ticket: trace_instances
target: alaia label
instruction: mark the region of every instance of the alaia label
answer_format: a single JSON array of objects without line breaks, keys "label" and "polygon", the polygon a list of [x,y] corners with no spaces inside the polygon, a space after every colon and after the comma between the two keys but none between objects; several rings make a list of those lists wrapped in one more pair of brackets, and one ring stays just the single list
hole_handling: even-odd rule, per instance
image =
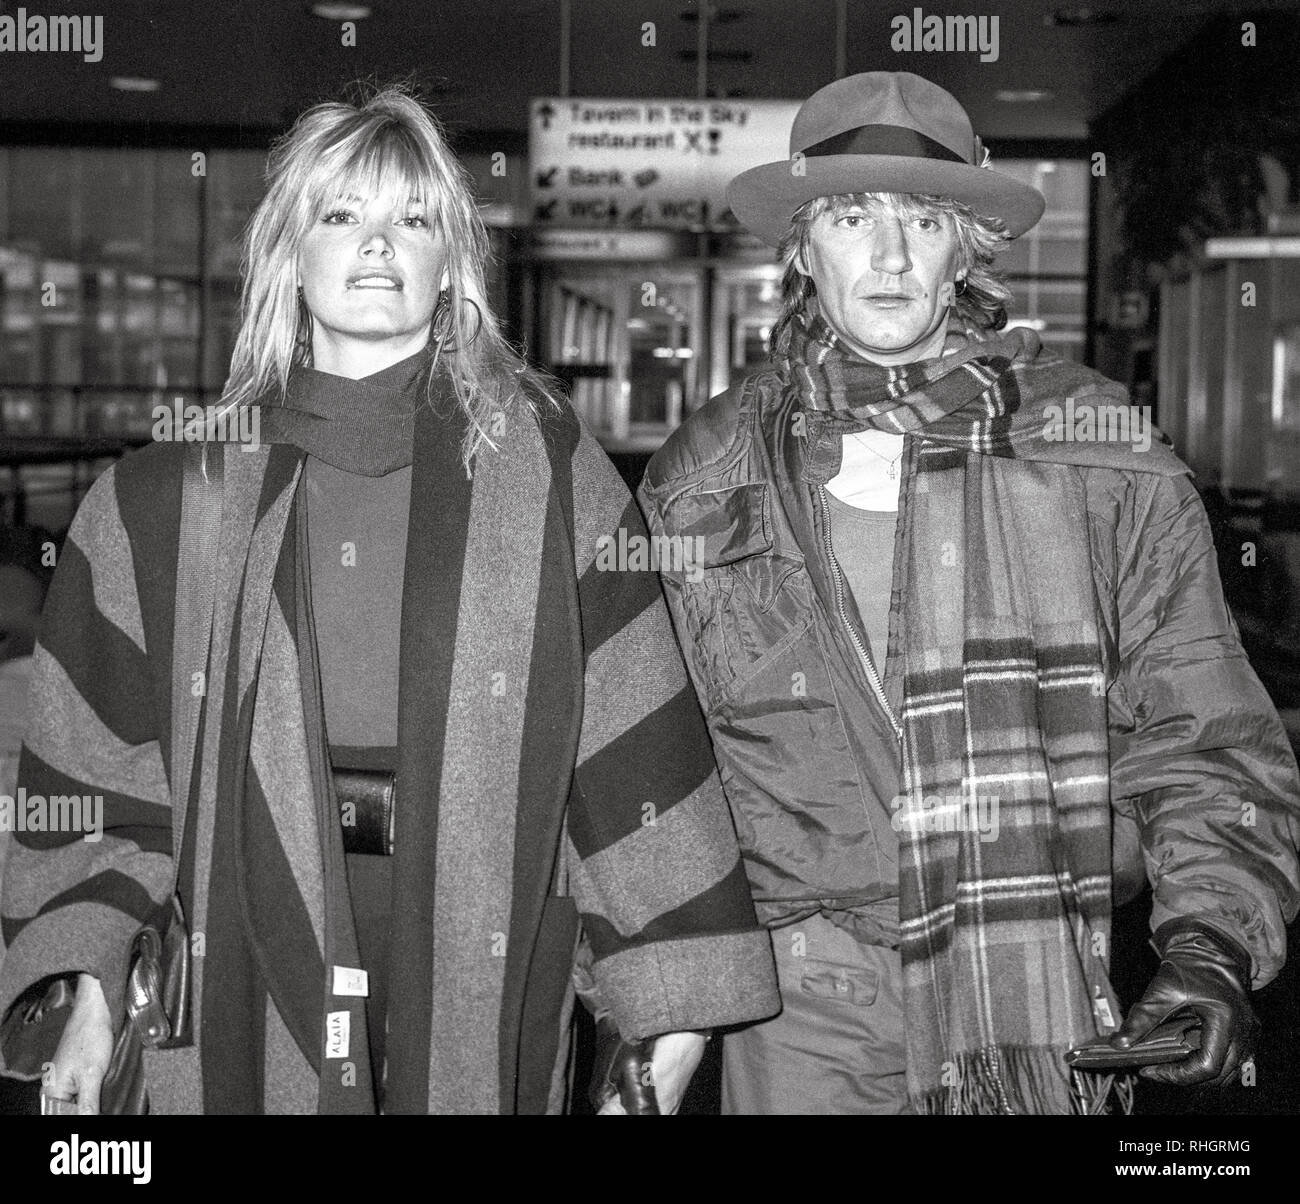
[{"label": "alaia label", "polygon": [[327,1013],[327,1028],[326,1057],[332,1059],[340,1059],[349,1057],[350,1041],[350,1011],[338,1011]]}]

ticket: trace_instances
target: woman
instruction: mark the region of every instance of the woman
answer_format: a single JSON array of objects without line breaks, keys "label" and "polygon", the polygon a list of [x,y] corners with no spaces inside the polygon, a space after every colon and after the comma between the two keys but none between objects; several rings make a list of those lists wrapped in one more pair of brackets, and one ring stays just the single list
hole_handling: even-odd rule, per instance
[{"label": "woman", "polygon": [[[122,999],[128,941],[141,922],[177,888],[194,937],[193,1046],[144,1056],[154,1112],[543,1112],[562,1108],[578,916],[590,946],[595,992],[627,1039],[654,1037],[653,1074],[664,1111],[677,1104],[711,1027],[768,1015],[777,1007],[765,935],[756,926],[720,784],[653,573],[595,571],[601,538],[644,533],[634,505],[590,434],[505,343],[484,297],[487,240],[466,180],[430,115],[411,97],[389,88],[358,106],[326,103],[305,113],[270,155],[267,193],[246,231],[243,313],[224,404],[260,407],[258,446],[225,450],[215,612],[193,798],[182,833],[173,831],[167,764],[173,679],[171,652],[183,447],[159,443],[107,470],[82,504],[53,585],[33,679],[34,713],[19,772],[28,792],[103,794],[104,838],[97,844],[28,835],[12,852],[3,911],[10,948],[0,986],[0,1016],[32,983],[77,971],[76,1005],[44,1091],[93,1113]],[[391,846],[374,811],[395,770],[397,786]]]}]

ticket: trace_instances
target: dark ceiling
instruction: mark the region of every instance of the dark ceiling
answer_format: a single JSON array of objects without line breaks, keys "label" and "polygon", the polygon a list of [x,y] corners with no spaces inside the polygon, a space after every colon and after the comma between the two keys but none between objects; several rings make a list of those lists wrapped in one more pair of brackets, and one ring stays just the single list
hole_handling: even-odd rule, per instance
[{"label": "dark ceiling", "polygon": [[[561,87],[561,0],[371,0],[372,16],[358,23],[357,46],[344,47],[338,25],[311,15],[300,0],[28,0],[28,13],[103,13],[104,57],[92,65],[71,54],[0,53],[0,121],[12,121],[11,140],[35,124],[73,142],[88,125],[121,127],[124,142],[163,126],[242,127],[254,136],[283,126],[307,103],[335,95],[353,77],[411,77],[422,86],[452,130],[475,141],[494,136],[523,139],[530,97],[557,94]],[[848,0],[846,70],[914,70],[950,88],[967,104],[977,129],[988,138],[1080,138],[1090,119],[1105,110],[1215,14],[1298,9],[1296,2],[1223,3],[1212,0],[1100,0],[1091,7],[1109,11],[1109,23],[1064,27],[1050,23],[1054,12],[1081,11],[1080,5],[1021,0],[974,4],[973,0],[941,0],[921,5],[925,13],[997,13],[999,58],[983,63],[975,53],[897,53],[890,48],[891,19],[916,7],[910,0]],[[588,96],[695,96],[698,0],[571,0],[570,94]],[[711,9],[708,89],[715,96],[801,98],[836,77],[837,0],[722,0]],[[114,75],[157,79],[162,86],[152,93],[116,91],[109,83]],[[1049,91],[1052,96],[1035,104],[996,100],[1003,89]],[[642,46],[642,24],[655,22],[656,46]],[[0,14],[15,14],[20,5],[2,0]]]}]

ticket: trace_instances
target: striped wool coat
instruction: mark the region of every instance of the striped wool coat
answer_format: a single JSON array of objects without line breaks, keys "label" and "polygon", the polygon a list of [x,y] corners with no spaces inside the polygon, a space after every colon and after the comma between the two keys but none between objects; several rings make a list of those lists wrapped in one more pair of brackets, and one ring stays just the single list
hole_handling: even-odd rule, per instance
[{"label": "striped wool coat", "polygon": [[[627,1036],[741,1023],[778,1010],[767,935],[757,926],[710,746],[653,572],[599,571],[602,540],[644,535],[637,508],[602,451],[569,410],[542,420],[520,410],[475,463],[458,587],[458,613],[448,662],[438,797],[414,805],[436,811],[436,873],[393,916],[431,907],[428,1089],[411,1109],[435,1112],[542,1112],[562,1109],[573,989],[569,975],[580,917],[594,952],[597,992]],[[99,977],[114,1015],[120,1015],[129,938],[153,907],[169,895],[178,849],[169,784],[172,631],[183,449],[157,444],[126,458],[99,477],[77,514],[51,588],[36,663],[20,780],[29,793],[103,795],[104,839],[90,843],[73,834],[24,833],[15,840],[4,882],[0,1016],[32,983],[59,972],[88,971]],[[211,901],[233,884],[213,875],[213,818],[222,745],[244,729],[249,766],[245,827],[274,849],[292,884],[275,914],[249,916],[249,939],[270,948],[297,916],[316,940],[321,1008],[329,1010],[319,799],[313,799],[295,627],[276,574],[305,457],[296,447],[227,449],[210,677],[191,807],[195,861],[191,931],[202,936]],[[266,1000],[262,1111],[310,1112],[322,1107],[324,1011],[298,1016],[278,1007],[274,980]],[[145,1055],[154,1111],[202,1112],[205,1082],[221,1058],[202,1048],[205,965],[215,954],[195,943],[195,1046]],[[424,473],[418,453],[412,482],[412,540],[418,499],[445,483]]]}]

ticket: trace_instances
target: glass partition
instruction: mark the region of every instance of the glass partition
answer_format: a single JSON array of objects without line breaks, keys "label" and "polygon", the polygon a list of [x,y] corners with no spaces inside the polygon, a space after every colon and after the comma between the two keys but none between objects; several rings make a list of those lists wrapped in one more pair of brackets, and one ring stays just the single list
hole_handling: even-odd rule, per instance
[{"label": "glass partition", "polygon": [[564,383],[575,407],[607,449],[624,451],[654,450],[680,422],[685,411],[700,402],[699,349],[704,345],[701,272],[672,266],[622,264],[609,268],[570,266],[556,269],[544,283],[542,305],[547,355],[546,367]]}]

